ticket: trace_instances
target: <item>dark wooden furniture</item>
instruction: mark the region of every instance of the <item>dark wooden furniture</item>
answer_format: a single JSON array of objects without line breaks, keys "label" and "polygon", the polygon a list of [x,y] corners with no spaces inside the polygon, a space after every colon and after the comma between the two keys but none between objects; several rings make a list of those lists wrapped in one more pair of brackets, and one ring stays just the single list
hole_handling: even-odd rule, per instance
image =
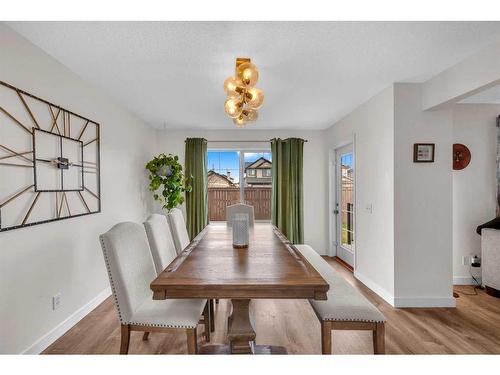
[{"label": "dark wooden furniture", "polygon": [[233,310],[228,320],[228,332],[229,346],[207,346],[200,349],[200,353],[286,353],[285,348],[254,345],[256,334],[249,319],[249,307],[251,299],[311,299],[326,300],[329,286],[319,274],[307,261],[286,239],[277,229],[269,224],[257,223],[250,233],[250,246],[246,249],[234,249],[232,245],[232,231],[223,224],[210,224],[192,242],[151,284],[154,299],[179,298],[204,298],[211,299],[220,298],[231,299]]}]

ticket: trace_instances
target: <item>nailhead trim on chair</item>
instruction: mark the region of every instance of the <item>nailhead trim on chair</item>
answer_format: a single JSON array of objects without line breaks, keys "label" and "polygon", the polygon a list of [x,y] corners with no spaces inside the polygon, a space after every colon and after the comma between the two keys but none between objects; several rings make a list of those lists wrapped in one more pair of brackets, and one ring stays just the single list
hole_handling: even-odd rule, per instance
[{"label": "nailhead trim on chair", "polygon": [[122,316],[116,295],[116,291],[113,280],[111,272],[106,248],[103,240],[102,235],[98,238],[100,238],[101,245],[102,247],[105,260],[106,267],[108,274],[109,278],[116,309],[118,313],[119,319],[122,324],[126,324]]},{"label": "nailhead trim on chair", "polygon": [[116,295],[116,291],[111,273],[109,261],[107,251],[101,235],[100,240],[102,247],[105,260],[106,267],[108,274],[112,291],[113,296],[115,305],[118,312],[120,322],[123,324],[127,324],[145,326],[155,327],[174,328],[184,329],[189,328],[196,328],[197,325],[192,326],[190,325],[174,325],[156,324],[152,324],[133,322],[125,322],[121,314],[121,313]]},{"label": "nailhead trim on chair", "polygon": [[184,329],[191,328],[195,328],[198,326],[196,325],[175,325],[155,324],[142,323],[134,322],[130,322],[126,324],[145,326],[155,327],[174,328]]}]

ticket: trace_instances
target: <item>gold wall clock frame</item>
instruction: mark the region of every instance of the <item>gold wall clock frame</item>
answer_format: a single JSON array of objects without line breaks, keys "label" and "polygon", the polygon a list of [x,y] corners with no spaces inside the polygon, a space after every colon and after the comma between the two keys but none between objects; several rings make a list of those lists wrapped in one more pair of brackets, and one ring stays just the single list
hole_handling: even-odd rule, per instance
[{"label": "gold wall clock frame", "polygon": [[[31,139],[31,150],[17,150],[0,140],[0,168],[15,168],[32,169],[32,182],[26,186],[20,186],[0,202],[0,232],[71,218],[93,214],[101,212],[100,159],[100,125],[96,122],[22,90],[0,80],[0,89],[12,90],[19,99],[18,105],[24,109],[24,121],[14,114],[5,104],[0,102],[0,127],[14,126],[21,130],[23,134]],[[36,136],[43,133],[61,142],[60,155],[50,160],[36,157]],[[33,195],[25,212],[19,212],[19,222],[13,225],[2,226],[2,211],[9,205],[29,193]],[[37,164],[44,164],[50,168],[56,168],[50,173],[60,173],[61,179],[60,188],[47,189],[37,188]],[[50,193],[55,200],[55,206],[47,215],[46,219],[30,221],[31,214],[36,210],[39,198]],[[81,162],[70,161],[63,153],[62,141],[74,143],[80,147]],[[76,168],[78,178],[82,185],[77,188],[65,188],[64,181],[65,172],[72,168]],[[50,121],[44,123],[38,118],[29,103],[36,103],[38,109],[46,105],[49,115]],[[84,183],[90,175],[95,175],[92,189]],[[80,202],[71,208],[68,199],[71,193],[73,202]],[[90,145],[95,145],[94,149],[86,154],[86,148]],[[95,160],[85,160],[85,156],[93,156]],[[37,216],[44,216],[42,211]],[[31,120],[28,124],[26,119]]]}]

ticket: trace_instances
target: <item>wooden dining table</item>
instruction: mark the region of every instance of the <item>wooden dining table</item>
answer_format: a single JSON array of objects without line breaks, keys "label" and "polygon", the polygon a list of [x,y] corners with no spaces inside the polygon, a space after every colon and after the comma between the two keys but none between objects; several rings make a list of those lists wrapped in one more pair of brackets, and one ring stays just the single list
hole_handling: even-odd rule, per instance
[{"label": "wooden dining table", "polygon": [[200,348],[200,353],[254,354],[265,353],[286,353],[286,348],[269,345],[255,345],[256,333],[250,319],[249,308],[252,299],[307,299],[326,300],[329,285],[313,267],[277,228],[268,223],[256,223],[250,230],[248,248],[234,248],[232,244],[232,229],[224,223],[216,223],[207,226],[150,285],[154,299],[159,300],[170,298],[175,299],[189,298],[218,299],[230,299],[232,304],[232,312],[228,319],[228,329],[227,333],[229,345],[206,345]]}]

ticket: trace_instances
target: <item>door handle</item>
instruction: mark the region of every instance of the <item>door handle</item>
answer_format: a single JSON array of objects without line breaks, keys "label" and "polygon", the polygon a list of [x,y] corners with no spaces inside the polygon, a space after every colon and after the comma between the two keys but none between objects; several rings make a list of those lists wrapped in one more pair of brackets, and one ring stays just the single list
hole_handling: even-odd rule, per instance
[{"label": "door handle", "polygon": [[339,210],[338,209],[334,209],[333,212],[336,216],[337,215],[339,214]]}]

